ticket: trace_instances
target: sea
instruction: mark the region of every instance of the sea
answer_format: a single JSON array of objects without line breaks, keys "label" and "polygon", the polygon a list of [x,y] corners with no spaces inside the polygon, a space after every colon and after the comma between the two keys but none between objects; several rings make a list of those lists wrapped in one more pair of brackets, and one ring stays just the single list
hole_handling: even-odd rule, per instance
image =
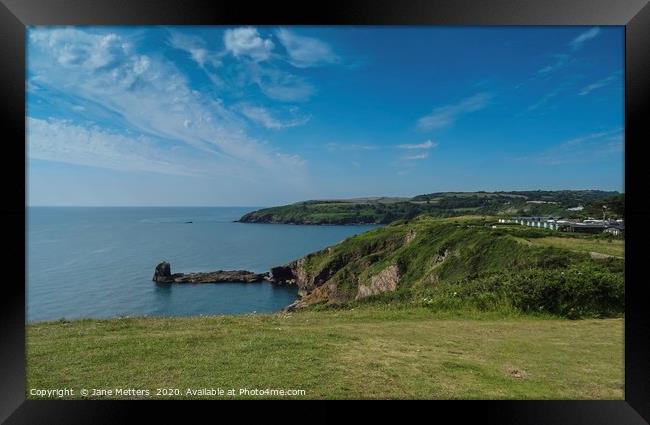
[{"label": "sea", "polygon": [[280,311],[297,298],[296,287],[278,286],[269,283],[157,284],[151,281],[155,266],[163,260],[171,263],[172,273],[241,269],[261,273],[370,229],[376,226],[319,226],[239,223],[234,221],[255,207],[29,207],[27,221],[26,313],[28,322],[88,318],[105,318],[125,316],[183,316],[268,313]]}]

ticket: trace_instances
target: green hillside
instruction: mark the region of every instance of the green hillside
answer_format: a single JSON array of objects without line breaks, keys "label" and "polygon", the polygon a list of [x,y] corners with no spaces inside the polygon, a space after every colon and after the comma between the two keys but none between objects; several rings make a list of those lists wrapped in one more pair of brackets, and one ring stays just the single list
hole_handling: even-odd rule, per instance
[{"label": "green hillside", "polygon": [[[442,192],[416,196],[412,198],[361,198],[346,200],[315,200],[257,210],[242,216],[239,221],[251,223],[324,224],[386,224],[398,219],[410,219],[422,214],[426,214],[436,217],[448,217],[469,214],[493,215],[497,214],[518,215],[543,215],[578,216],[583,213],[569,211],[568,209],[581,206],[585,207],[585,213],[596,211],[598,218],[602,213],[602,202],[609,198],[612,202],[611,212],[619,217],[621,195],[616,192],[589,190],[566,191],[476,192]],[[592,205],[598,205],[593,208],[587,208]]]},{"label": "green hillside", "polygon": [[[591,236],[562,238],[549,231],[512,226],[494,226],[495,219],[476,217],[438,219],[422,216],[411,221],[401,221],[354,236],[338,244],[307,256],[288,265],[291,274],[299,286],[303,297],[292,307],[323,306],[353,306],[360,303],[375,302],[426,304],[442,309],[477,308],[487,310],[515,310],[525,312],[546,312],[566,317],[601,317],[623,313],[624,277],[624,259],[606,255],[596,259],[584,248],[598,249],[597,237]],[[602,241],[602,248],[614,249],[613,244]],[[556,243],[558,238],[566,243]]]}]

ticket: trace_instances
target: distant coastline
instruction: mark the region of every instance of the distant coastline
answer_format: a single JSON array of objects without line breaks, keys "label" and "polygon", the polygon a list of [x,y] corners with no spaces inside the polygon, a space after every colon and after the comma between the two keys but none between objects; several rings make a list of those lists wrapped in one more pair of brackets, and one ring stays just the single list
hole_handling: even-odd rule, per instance
[{"label": "distant coastline", "polygon": [[484,192],[440,192],[416,196],[411,198],[380,197],[331,200],[310,200],[287,205],[259,209],[243,215],[235,222],[248,223],[318,225],[359,225],[386,224],[402,219],[411,219],[422,214],[443,218],[467,215],[504,215],[551,216],[576,218],[601,217],[603,202],[617,206],[609,210],[610,214],[623,217],[624,194],[614,191],[588,190],[575,190],[543,191]]}]

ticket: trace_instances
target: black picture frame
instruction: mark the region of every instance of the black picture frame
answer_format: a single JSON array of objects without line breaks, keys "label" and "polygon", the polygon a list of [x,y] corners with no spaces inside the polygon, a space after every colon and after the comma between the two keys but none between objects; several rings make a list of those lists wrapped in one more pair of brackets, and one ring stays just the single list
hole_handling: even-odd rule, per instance
[{"label": "black picture frame", "polygon": [[[215,417],[222,414],[225,405],[198,403],[180,408],[175,403],[106,401],[25,401],[25,287],[18,282],[26,283],[25,204],[25,28],[32,25],[237,25],[241,24],[270,25],[312,24],[337,25],[624,25],[626,45],[625,116],[626,268],[625,359],[625,401],[442,401],[423,409],[438,417],[452,417],[454,422],[485,422],[503,424],[640,424],[650,422],[650,314],[644,306],[648,299],[642,269],[646,256],[643,250],[649,232],[647,226],[650,204],[647,190],[650,174],[650,167],[644,166],[644,144],[650,142],[647,117],[650,93],[650,7],[647,0],[493,0],[489,1],[471,0],[357,0],[318,2],[261,2],[150,0],[131,1],[87,0],[0,0],[0,81],[5,154],[2,161],[3,201],[0,206],[5,232],[5,247],[0,315],[0,421],[10,424],[120,423],[139,420],[132,410],[144,410],[149,423],[157,416],[167,424],[176,410],[186,420],[189,411],[203,410]],[[293,412],[275,408],[243,409],[239,405],[229,413],[237,411],[238,419],[248,421],[254,413],[265,419],[275,414],[290,419]],[[364,418],[396,411],[402,418],[419,408],[375,404],[362,408]],[[319,408],[318,419],[334,419],[347,415],[337,408]]]}]

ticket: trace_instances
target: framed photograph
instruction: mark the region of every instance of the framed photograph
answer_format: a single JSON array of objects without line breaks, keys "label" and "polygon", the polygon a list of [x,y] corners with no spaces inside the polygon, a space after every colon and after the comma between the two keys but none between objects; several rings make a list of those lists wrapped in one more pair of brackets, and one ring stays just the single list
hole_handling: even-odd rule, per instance
[{"label": "framed photograph", "polygon": [[[650,419],[649,320],[643,263],[649,211],[646,158],[650,16],[648,1],[339,1],[313,5],[180,1],[146,2],[0,0],[0,36],[5,147],[3,216],[8,233],[1,327],[0,420],[6,423],[124,423],[152,407],[166,421],[178,401],[426,400],[423,410],[454,416],[456,422],[484,421],[501,424],[645,424]],[[379,417],[396,408],[384,404],[370,410]],[[218,409],[236,413],[242,404],[220,403]]]}]

